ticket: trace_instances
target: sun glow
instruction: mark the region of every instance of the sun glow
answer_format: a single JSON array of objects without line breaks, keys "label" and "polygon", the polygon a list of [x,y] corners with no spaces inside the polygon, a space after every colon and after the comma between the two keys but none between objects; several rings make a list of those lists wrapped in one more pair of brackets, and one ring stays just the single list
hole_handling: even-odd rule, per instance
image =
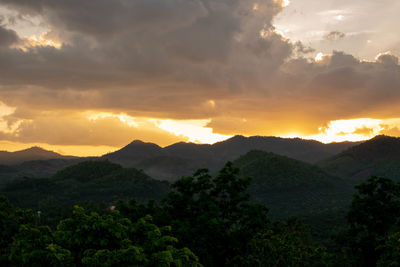
[{"label": "sun glow", "polygon": [[325,126],[320,127],[318,130],[318,134],[305,136],[306,135],[294,134],[283,135],[283,137],[300,137],[306,139],[313,139],[325,143],[349,141],[360,141],[367,140],[381,134],[392,135],[398,136],[400,124],[400,118],[388,119],[382,119],[360,118],[359,119],[339,120],[331,121]]},{"label": "sun glow", "polygon": [[315,61],[318,61],[316,62],[322,61],[322,60],[324,56],[325,55],[321,52],[319,52],[315,57]]},{"label": "sun glow", "polygon": [[283,0],[283,7],[289,6],[290,4],[290,0]]},{"label": "sun glow", "polygon": [[50,46],[59,49],[61,48],[62,44],[61,42],[53,38],[49,38],[49,31],[47,31],[39,35],[33,35],[26,38],[23,38],[23,42],[14,47],[19,48],[25,51],[32,47],[41,46]]},{"label": "sun glow", "polygon": [[210,143],[210,144],[230,138],[233,135],[225,135],[213,133],[213,129],[205,126],[211,121],[209,120],[186,120],[182,121],[174,120],[155,120],[158,126],[159,127],[178,136],[182,135],[188,137],[190,142],[199,143]]},{"label": "sun glow", "polygon": [[[165,119],[143,118],[137,118],[130,116],[126,114],[116,114],[104,112],[101,113],[92,113],[88,115],[88,119],[93,120],[108,118],[118,118],[122,122],[132,127],[136,127],[137,128],[142,126],[144,121],[148,123],[145,125],[151,125],[179,137],[180,135],[182,138],[182,140],[189,140],[190,142],[201,143],[213,143],[227,139],[233,136],[213,133],[213,129],[206,126],[210,121],[209,119],[197,120],[181,120]],[[215,107],[215,100],[211,100],[207,102],[211,107]]]},{"label": "sun glow", "polygon": [[290,5],[290,0],[274,0],[274,2],[278,4],[282,7],[288,7],[286,6]]},{"label": "sun glow", "polygon": [[89,111],[88,118],[90,120],[97,120],[107,118],[116,118],[118,119],[129,126],[137,127],[139,126],[137,122],[136,123],[135,118],[125,114],[116,114],[107,112],[95,113],[90,113]]}]

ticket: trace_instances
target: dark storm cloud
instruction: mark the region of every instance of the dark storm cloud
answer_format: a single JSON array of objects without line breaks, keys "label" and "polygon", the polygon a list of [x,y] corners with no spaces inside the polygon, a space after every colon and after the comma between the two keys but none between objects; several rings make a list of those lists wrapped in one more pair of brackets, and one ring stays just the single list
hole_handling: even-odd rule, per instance
[{"label": "dark storm cloud", "polygon": [[19,40],[18,36],[15,31],[6,29],[0,25],[0,47],[7,47],[18,42]]},{"label": "dark storm cloud", "polygon": [[[85,0],[0,0],[0,3],[21,13],[40,17],[51,29],[51,35],[64,43],[59,49],[49,46],[30,47],[25,51],[20,49],[0,48],[0,100],[10,106],[23,107],[28,111],[8,118],[14,121],[27,118],[36,111],[47,111],[68,110],[72,111],[95,110],[113,112],[124,112],[130,115],[163,118],[192,119],[212,118],[210,124],[216,132],[233,133],[245,127],[249,134],[279,134],[279,130],[291,131],[295,128],[311,133],[329,120],[375,114],[385,116],[399,112],[400,88],[400,68],[394,56],[382,54],[376,62],[363,62],[348,54],[336,52],[318,62],[306,58],[290,59],[291,54],[303,55],[313,51],[300,43],[293,44],[274,31],[272,20],[281,10],[281,5],[275,1],[225,0]],[[51,123],[44,123],[39,114],[29,122],[20,126],[21,136],[39,136],[32,134],[36,119],[38,128],[50,127]],[[211,100],[215,101],[215,105],[206,104]],[[340,32],[332,35],[341,37]],[[72,124],[72,120],[64,120]]]}]

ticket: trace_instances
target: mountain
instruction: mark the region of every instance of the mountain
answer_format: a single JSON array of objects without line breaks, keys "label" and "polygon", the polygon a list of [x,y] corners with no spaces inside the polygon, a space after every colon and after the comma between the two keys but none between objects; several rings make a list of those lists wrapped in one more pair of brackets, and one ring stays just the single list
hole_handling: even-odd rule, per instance
[{"label": "mountain", "polygon": [[330,173],[344,177],[350,178],[355,182],[360,182],[368,178],[372,175],[382,176],[388,178],[398,181],[400,181],[400,138],[381,135],[358,145],[351,147],[336,155],[318,163],[319,166]]},{"label": "mountain", "polygon": [[169,182],[154,180],[142,171],[133,168],[127,169],[108,161],[86,161],[66,168],[58,172],[53,176],[49,178],[24,178],[16,179],[6,185],[0,192],[12,201],[15,205],[25,208],[39,209],[45,214],[51,214],[54,207],[72,207],[72,205],[89,202],[102,203],[106,205],[110,205],[120,199],[129,200],[134,198],[140,201],[146,201],[150,199],[154,199],[159,200],[169,191]]},{"label": "mountain", "polygon": [[58,171],[69,166],[73,165],[86,160],[88,160],[91,158],[72,158],[63,158],[43,160],[26,161],[22,163],[15,165],[0,165],[0,188],[10,181],[22,177],[49,177],[53,175]]},{"label": "mountain", "polygon": [[170,180],[175,180],[185,175],[190,175],[199,168],[207,168],[214,172],[220,169],[227,161],[231,161],[252,150],[260,150],[286,156],[307,162],[313,163],[336,154],[345,149],[357,144],[349,142],[325,144],[312,140],[305,140],[297,138],[264,137],[258,136],[249,137],[239,136],[235,136],[227,140],[210,145],[187,143],[180,142],[163,148],[151,143],[146,143],[139,141],[135,141],[120,150],[104,155],[101,159],[107,159],[113,162],[120,164],[125,167],[133,167],[142,169],[151,176],[159,179]]},{"label": "mountain", "polygon": [[45,150],[39,147],[32,147],[27,149],[19,151],[14,152],[0,151],[0,163],[4,165],[14,165],[22,163],[28,161],[40,160],[57,159],[63,158],[64,159],[68,159],[73,158],[75,157],[61,155],[52,151]]},{"label": "mountain", "polygon": [[211,147],[217,154],[227,159],[232,160],[252,150],[260,150],[286,156],[306,162],[314,163],[322,159],[326,158],[356,144],[354,143],[348,142],[324,144],[314,140],[308,140],[297,138],[264,137],[260,136],[245,137],[240,136],[235,136],[227,140],[215,144]]},{"label": "mountain", "polygon": [[[132,167],[143,170],[152,177],[159,179],[172,181],[184,176],[190,175],[199,168],[207,168],[214,172],[220,169],[227,161],[231,161],[252,150],[260,150],[286,156],[307,162],[313,163],[334,155],[358,143],[349,142],[325,144],[311,140],[304,140],[297,138],[284,138],[255,136],[251,137],[235,136],[229,139],[212,145],[188,143],[181,142],[162,148],[156,144],[143,142],[138,139],[117,151],[104,155],[97,159],[108,160],[126,167]],[[11,166],[13,170],[0,168],[0,186],[13,178],[25,176],[34,177],[45,177],[53,175],[59,170],[79,162],[97,158],[82,158],[65,156],[36,147],[16,152],[0,151],[0,164]]]},{"label": "mountain", "polygon": [[343,209],[350,201],[353,191],[352,186],[343,179],[331,175],[314,165],[276,154],[260,151],[251,151],[234,161],[234,166],[240,168],[242,176],[249,176],[253,178],[249,191],[253,201],[265,203],[270,209],[271,215],[281,218],[294,215],[298,216],[321,212],[327,209]]},{"label": "mountain", "polygon": [[107,159],[111,161],[116,162],[124,166],[132,165],[136,164],[141,161],[149,158],[153,158],[164,154],[161,147],[153,143],[149,143],[143,142],[139,140],[135,140],[129,144],[121,149],[111,153],[102,156],[103,159]]}]

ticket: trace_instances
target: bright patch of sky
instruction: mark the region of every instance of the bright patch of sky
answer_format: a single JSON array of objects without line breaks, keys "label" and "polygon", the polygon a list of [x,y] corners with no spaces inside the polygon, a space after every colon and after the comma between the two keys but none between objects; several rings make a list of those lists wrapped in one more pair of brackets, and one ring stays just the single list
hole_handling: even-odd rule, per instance
[{"label": "bright patch of sky", "polygon": [[[283,33],[286,38],[290,38],[293,42],[300,41],[307,45],[316,49],[314,57],[317,53],[331,54],[332,50],[339,50],[353,55],[361,59],[369,60],[373,60],[378,53],[389,51],[396,55],[400,55],[400,36],[399,32],[400,18],[399,14],[400,10],[400,1],[386,0],[377,1],[375,0],[356,0],[352,1],[336,0],[326,0],[322,1],[306,0],[292,0],[288,6],[275,18],[274,24],[278,31]],[[339,32],[345,34],[336,38],[326,38],[332,32]]]}]

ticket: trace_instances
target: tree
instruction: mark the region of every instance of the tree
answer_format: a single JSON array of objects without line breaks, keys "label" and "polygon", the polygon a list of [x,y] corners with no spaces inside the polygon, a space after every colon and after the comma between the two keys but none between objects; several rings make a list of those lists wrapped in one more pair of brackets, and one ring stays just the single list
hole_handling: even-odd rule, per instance
[{"label": "tree", "polygon": [[100,215],[93,212],[87,215],[83,208],[76,206],[72,217],[61,221],[54,235],[57,244],[71,252],[74,258],[75,265],[102,266],[169,266],[173,264],[176,266],[200,266],[197,257],[187,248],[178,249],[174,245],[179,241],[175,238],[164,233],[171,229],[167,227],[160,228],[153,224],[151,216],[149,215],[133,223],[128,219],[121,216],[118,211],[105,215]]},{"label": "tree", "polygon": [[275,223],[273,227],[257,234],[249,241],[245,249],[245,253],[234,258],[231,263],[232,266],[272,266],[276,267],[293,266],[322,266],[328,266],[331,260],[328,254],[323,247],[314,246],[311,241],[311,238],[301,222],[295,218],[289,218],[285,223]]},{"label": "tree", "polygon": [[11,249],[10,259],[14,265],[21,266],[73,266],[73,259],[70,251],[65,249],[54,243],[54,240],[51,229],[47,226],[37,226],[39,227],[25,225],[21,225],[19,232],[14,238]]},{"label": "tree", "polygon": [[382,251],[381,256],[378,261],[377,264],[378,267],[395,267],[400,266],[400,232],[396,232],[396,233],[390,235],[387,239],[384,245],[379,248],[380,251]]},{"label": "tree", "polygon": [[400,185],[389,179],[376,177],[371,177],[368,181],[357,186],[358,193],[354,195],[347,217],[349,225],[348,239],[349,245],[353,252],[359,259],[362,266],[375,266],[378,259],[382,252],[380,248],[382,247],[389,234],[396,230],[399,226],[400,220]]},{"label": "tree", "polygon": [[0,258],[0,266],[5,266],[9,265],[8,255],[10,254],[10,250],[12,242],[14,237],[18,232],[21,224],[34,224],[35,220],[33,213],[29,210],[25,211],[21,209],[13,207],[6,197],[0,195]]},{"label": "tree", "polygon": [[163,224],[168,224],[172,225],[173,232],[183,244],[191,249],[199,256],[202,263],[207,266],[223,266],[227,264],[227,260],[240,253],[245,245],[257,231],[266,227],[269,223],[267,215],[268,210],[264,206],[256,204],[250,204],[247,190],[251,182],[250,178],[238,176],[239,170],[233,167],[232,163],[227,163],[223,169],[213,178],[206,169],[200,169],[191,177],[184,177],[172,184],[172,190],[163,201],[165,205],[160,212],[164,215],[159,217]]}]

